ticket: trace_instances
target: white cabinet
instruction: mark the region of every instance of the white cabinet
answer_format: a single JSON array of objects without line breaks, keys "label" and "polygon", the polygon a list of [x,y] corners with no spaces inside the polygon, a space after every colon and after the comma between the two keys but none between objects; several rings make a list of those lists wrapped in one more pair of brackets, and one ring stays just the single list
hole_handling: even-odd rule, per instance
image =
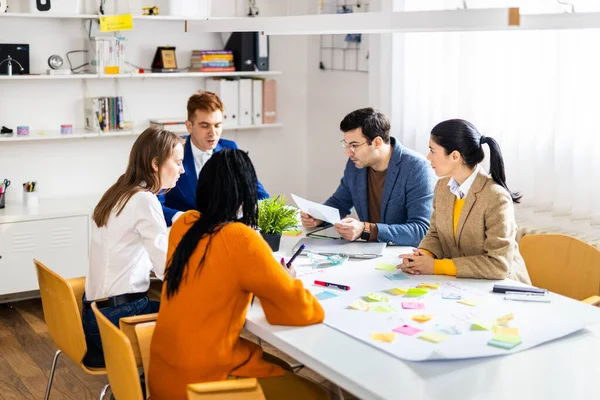
[{"label": "white cabinet", "polygon": [[39,289],[33,259],[37,259],[62,276],[68,278],[86,275],[88,266],[89,216],[85,215],[78,216],[0,223],[0,295],[11,294]]}]

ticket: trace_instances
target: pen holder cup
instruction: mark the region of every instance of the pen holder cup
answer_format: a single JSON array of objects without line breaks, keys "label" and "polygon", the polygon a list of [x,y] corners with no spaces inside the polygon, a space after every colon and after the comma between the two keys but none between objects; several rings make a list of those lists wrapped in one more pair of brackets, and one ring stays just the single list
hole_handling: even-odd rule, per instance
[{"label": "pen holder cup", "polygon": [[0,209],[6,208],[5,207],[5,192],[1,192],[3,193],[0,193]]},{"label": "pen holder cup", "polygon": [[39,205],[39,200],[38,193],[34,191],[35,192],[28,192],[24,191],[23,194],[23,204],[28,207],[34,207]]}]

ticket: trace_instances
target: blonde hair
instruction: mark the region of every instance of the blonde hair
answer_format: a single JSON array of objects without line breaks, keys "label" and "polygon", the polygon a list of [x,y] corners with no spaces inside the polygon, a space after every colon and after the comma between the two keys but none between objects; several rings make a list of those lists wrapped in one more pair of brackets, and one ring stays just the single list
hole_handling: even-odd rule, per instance
[{"label": "blonde hair", "polygon": [[[105,226],[113,209],[119,215],[131,197],[136,193],[143,190],[149,191],[156,194],[161,190],[160,170],[171,154],[176,145],[183,144],[183,139],[172,132],[154,128],[147,128],[136,140],[131,150],[126,171],[118,179],[104,194],[94,210],[92,218],[98,227]],[[158,166],[158,173],[154,172],[153,162]]]}]

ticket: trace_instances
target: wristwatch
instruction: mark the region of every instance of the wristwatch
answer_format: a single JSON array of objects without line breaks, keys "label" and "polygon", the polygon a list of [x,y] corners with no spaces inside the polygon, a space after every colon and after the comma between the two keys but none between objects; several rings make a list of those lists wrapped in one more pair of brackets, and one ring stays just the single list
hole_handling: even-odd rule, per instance
[{"label": "wristwatch", "polygon": [[364,225],[364,229],[360,237],[362,239],[366,241],[369,241],[370,237],[370,223],[365,222]]}]

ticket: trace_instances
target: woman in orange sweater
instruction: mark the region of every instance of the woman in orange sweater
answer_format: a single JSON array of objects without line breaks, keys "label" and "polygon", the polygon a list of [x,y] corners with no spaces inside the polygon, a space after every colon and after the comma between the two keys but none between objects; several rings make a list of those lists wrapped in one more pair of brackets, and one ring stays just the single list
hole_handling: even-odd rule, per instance
[{"label": "woman in orange sweater", "polygon": [[268,245],[253,228],[257,223],[257,180],[254,168],[247,154],[241,150],[224,149],[211,157],[200,173],[196,194],[196,210],[190,210],[177,219],[171,228],[167,257],[168,261],[159,314],[151,346],[149,384],[152,400],[186,400],[186,385],[192,383],[217,381],[238,377],[257,377],[268,399],[296,399],[327,398],[325,392],[319,387],[264,359],[260,346],[239,337],[253,294],[259,298],[267,319],[271,324],[301,326],[319,323],[324,319],[323,309],[311,293],[304,288],[302,282],[292,277],[293,271],[289,271],[276,261]]}]

